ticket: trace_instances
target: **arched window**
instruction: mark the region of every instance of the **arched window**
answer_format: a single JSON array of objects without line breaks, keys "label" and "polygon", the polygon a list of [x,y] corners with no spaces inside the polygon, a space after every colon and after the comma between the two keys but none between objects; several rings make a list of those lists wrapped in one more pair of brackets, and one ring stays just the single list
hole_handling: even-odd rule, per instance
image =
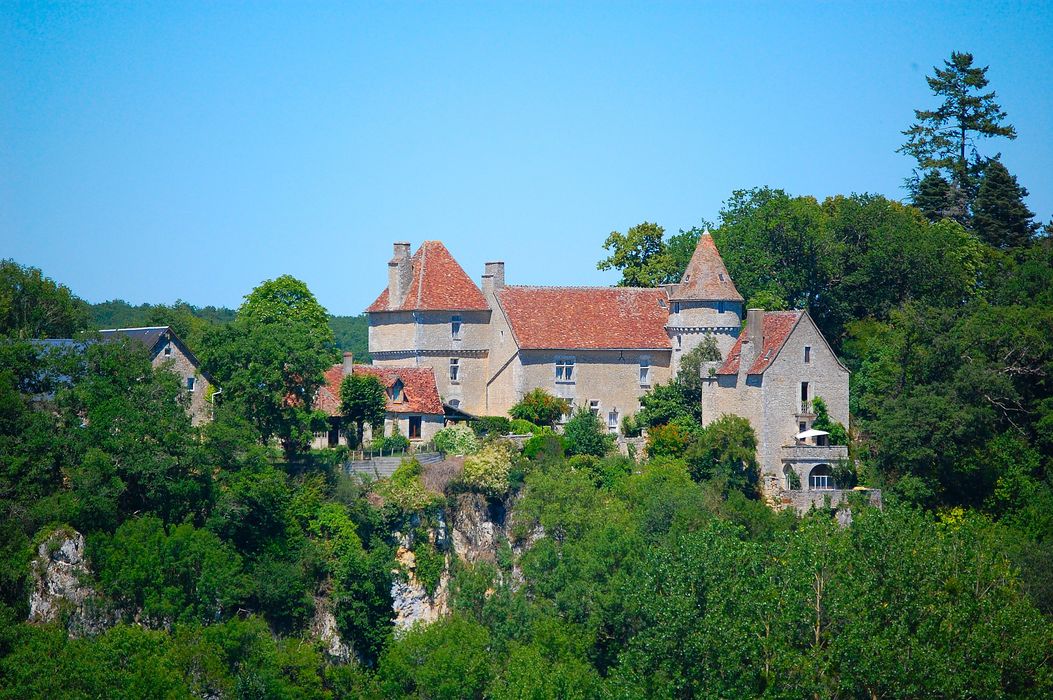
[{"label": "arched window", "polygon": [[785,465],[783,470],[784,478],[784,488],[787,490],[800,490],[801,485],[799,477],[791,464]]},{"label": "arched window", "polygon": [[809,490],[828,490],[835,489],[836,485],[833,479],[830,465],[822,464],[813,468],[809,475]]}]

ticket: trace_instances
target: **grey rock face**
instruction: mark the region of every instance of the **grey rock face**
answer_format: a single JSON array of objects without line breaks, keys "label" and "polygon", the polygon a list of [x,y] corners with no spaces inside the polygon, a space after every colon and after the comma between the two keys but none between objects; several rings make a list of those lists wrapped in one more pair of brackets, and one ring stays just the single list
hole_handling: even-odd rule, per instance
[{"label": "grey rock face", "polygon": [[77,636],[97,634],[114,623],[117,616],[103,605],[101,599],[88,583],[89,572],[85,558],[85,540],[82,534],[68,528],[57,530],[39,546],[37,556],[31,565],[35,585],[31,592],[29,622],[40,623],[65,622],[71,636]]}]

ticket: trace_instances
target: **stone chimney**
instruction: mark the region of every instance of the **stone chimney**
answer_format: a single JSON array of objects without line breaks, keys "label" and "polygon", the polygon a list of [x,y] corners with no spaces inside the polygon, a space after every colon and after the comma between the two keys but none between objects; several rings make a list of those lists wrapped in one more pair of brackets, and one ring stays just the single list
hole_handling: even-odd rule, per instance
[{"label": "stone chimney", "polygon": [[501,289],[505,286],[505,263],[500,261],[486,262],[484,266],[484,273],[482,277],[482,290],[486,296]]},{"label": "stone chimney", "polygon": [[352,374],[353,370],[354,362],[353,353],[349,352],[343,352],[342,371],[345,376]]},{"label": "stone chimney", "polygon": [[410,285],[412,277],[412,267],[410,255],[410,242],[395,242],[393,258],[389,262],[388,303],[389,309],[399,306]]},{"label": "stone chimney", "polygon": [[740,366],[745,369],[752,365],[763,348],[763,329],[764,309],[750,308],[747,312],[745,331],[746,338],[743,343]]}]

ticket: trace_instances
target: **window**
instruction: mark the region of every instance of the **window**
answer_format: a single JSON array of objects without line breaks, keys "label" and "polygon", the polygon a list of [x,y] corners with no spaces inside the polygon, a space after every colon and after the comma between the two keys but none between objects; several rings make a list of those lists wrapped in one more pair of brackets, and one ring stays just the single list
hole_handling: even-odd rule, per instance
[{"label": "window", "polygon": [[723,301],[718,301],[717,309],[718,313],[722,313],[721,314],[725,313],[725,302]]},{"label": "window", "polygon": [[675,301],[671,303],[671,312],[674,314],[679,314],[680,312],[680,302],[676,301]]},{"label": "window", "polygon": [[391,389],[391,398],[394,403],[401,403],[405,400],[404,385],[400,379],[397,379]]},{"label": "window", "polygon": [[799,422],[799,432],[805,432],[807,429],[807,424],[804,422]]},{"label": "window", "polygon": [[409,439],[420,439],[421,437],[422,416],[409,416],[408,435]]},{"label": "window", "polygon": [[641,358],[639,366],[639,378],[641,386],[650,386],[650,363],[649,358]]},{"label": "window", "polygon": [[677,347],[678,350],[682,348],[682,336],[678,334],[676,337]]},{"label": "window", "polygon": [[453,315],[451,321],[451,332],[453,340],[460,340],[461,338],[462,317],[459,315]]},{"label": "window", "polygon": [[811,356],[811,346],[804,346],[804,363],[809,364]]},{"label": "window", "polygon": [[452,399],[449,401],[449,405],[453,408],[457,408],[461,405],[459,404],[461,403],[459,399]]},{"label": "window", "polygon": [[600,402],[597,400],[591,400],[589,403],[589,409],[594,415],[598,416],[600,411]]},{"label": "window", "polygon": [[819,465],[811,470],[809,477],[809,490],[830,490],[836,488],[829,465]]},{"label": "window", "polygon": [[609,432],[614,433],[618,432],[618,412],[615,410],[611,410],[608,415],[608,426]]},{"label": "window", "polygon": [[460,379],[459,370],[459,358],[451,358],[449,366],[449,377],[451,383],[459,383]]},{"label": "window", "polygon": [[800,396],[802,403],[809,401],[809,382],[801,382],[801,389]]},{"label": "window", "polygon": [[557,358],[555,364],[555,379],[557,383],[574,383],[574,370],[575,362],[574,358]]},{"label": "window", "polygon": [[172,353],[172,347],[170,343],[164,347],[163,354],[166,357],[170,357]]},{"label": "window", "polygon": [[186,382],[186,388],[188,392],[193,392],[195,388],[195,377],[187,377]]}]

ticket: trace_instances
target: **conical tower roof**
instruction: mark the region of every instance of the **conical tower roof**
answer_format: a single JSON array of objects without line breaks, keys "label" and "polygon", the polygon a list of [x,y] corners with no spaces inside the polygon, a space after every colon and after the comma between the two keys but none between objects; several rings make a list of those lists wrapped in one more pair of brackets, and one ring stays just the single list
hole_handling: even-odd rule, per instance
[{"label": "conical tower roof", "polygon": [[389,290],[385,289],[365,312],[369,313],[388,311],[484,310],[488,310],[489,306],[483,294],[440,241],[424,241],[412,257],[412,278],[402,299],[398,300],[389,299]]},{"label": "conical tower roof", "polygon": [[731,279],[711,235],[707,230],[701,235],[695,250],[682,278],[680,283],[671,290],[670,298],[674,300],[744,301]]}]

